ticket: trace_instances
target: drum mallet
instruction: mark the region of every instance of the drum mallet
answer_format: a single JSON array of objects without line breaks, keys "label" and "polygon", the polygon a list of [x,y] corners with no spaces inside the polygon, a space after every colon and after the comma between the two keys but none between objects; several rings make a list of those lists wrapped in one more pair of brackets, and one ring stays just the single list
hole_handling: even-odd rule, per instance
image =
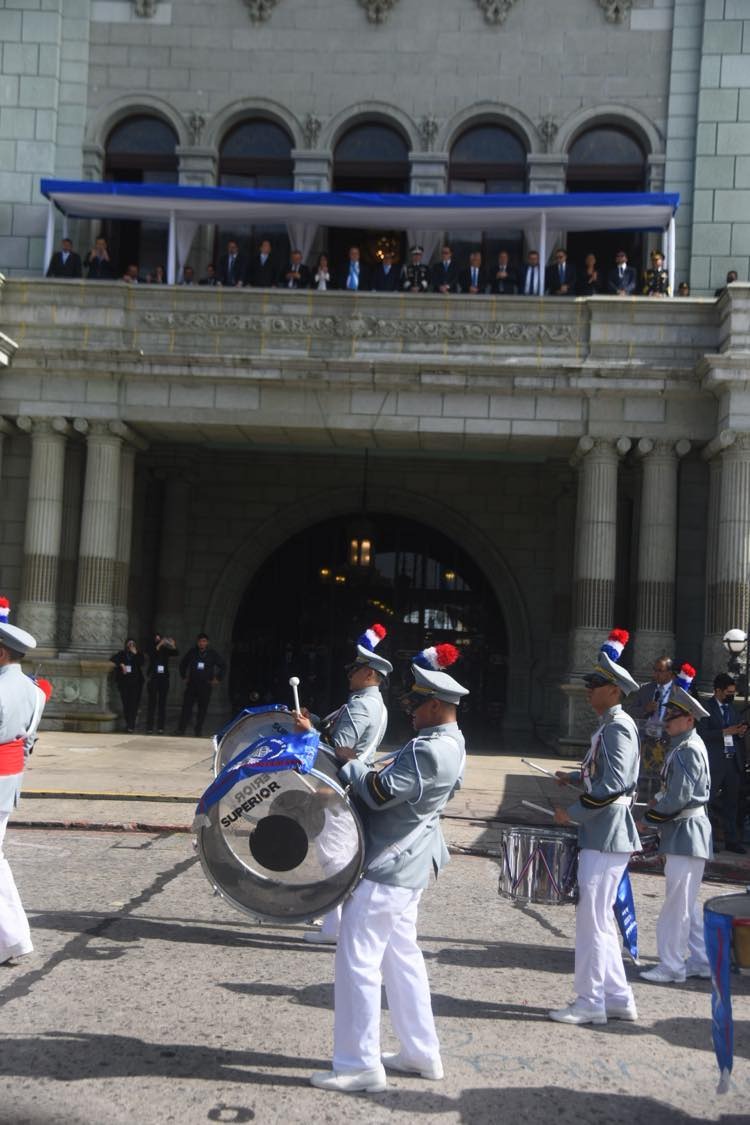
[{"label": "drum mallet", "polygon": [[553,818],[555,814],[554,810],[553,810],[522,799],[521,804],[529,808],[542,813]]},{"label": "drum mallet", "polygon": [[[558,780],[555,774],[545,768],[540,766],[533,762],[521,757],[521,761],[528,766],[558,781]],[[569,781],[565,781],[564,784],[569,787],[578,791],[580,791],[580,787]]]},{"label": "drum mallet", "polygon": [[300,712],[300,704],[298,691],[298,687],[300,683],[300,679],[296,676],[292,676],[289,680],[289,683],[292,689],[295,712]]}]

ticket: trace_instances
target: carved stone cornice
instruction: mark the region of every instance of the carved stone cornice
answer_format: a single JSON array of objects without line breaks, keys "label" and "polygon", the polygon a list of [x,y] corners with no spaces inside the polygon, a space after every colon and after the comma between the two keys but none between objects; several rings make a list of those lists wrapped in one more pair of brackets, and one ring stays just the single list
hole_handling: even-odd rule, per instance
[{"label": "carved stone cornice", "polygon": [[576,339],[576,328],[569,324],[478,322],[396,318],[356,313],[350,316],[321,316],[260,314],[188,313],[161,311],[145,311],[142,315],[142,323],[150,328],[194,332],[216,331],[245,332],[255,335],[266,335],[379,340],[400,339],[428,343],[519,343],[534,346],[542,343],[559,344],[574,344]]},{"label": "carved stone cornice", "polygon": [[264,22],[269,19],[278,1],[279,0],[244,0],[245,4],[249,11],[250,18],[253,23],[259,23]]},{"label": "carved stone cornice", "polygon": [[623,23],[630,12],[632,8],[632,0],[598,0],[599,5],[603,11],[607,22],[614,23]]},{"label": "carved stone cornice", "polygon": [[360,4],[365,10],[368,20],[373,23],[384,23],[390,12],[395,6],[398,0],[360,0]]},{"label": "carved stone cornice", "polygon": [[518,0],[476,0],[484,15],[486,22],[495,25],[499,25],[503,23]]}]

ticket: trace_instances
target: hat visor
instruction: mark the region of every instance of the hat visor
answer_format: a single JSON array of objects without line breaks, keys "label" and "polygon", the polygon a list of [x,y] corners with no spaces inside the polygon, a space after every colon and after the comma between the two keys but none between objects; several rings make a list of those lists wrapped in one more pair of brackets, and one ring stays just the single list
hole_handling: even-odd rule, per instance
[{"label": "hat visor", "polygon": [[613,681],[605,676],[598,673],[590,673],[582,677],[587,688],[594,688],[613,684]]}]

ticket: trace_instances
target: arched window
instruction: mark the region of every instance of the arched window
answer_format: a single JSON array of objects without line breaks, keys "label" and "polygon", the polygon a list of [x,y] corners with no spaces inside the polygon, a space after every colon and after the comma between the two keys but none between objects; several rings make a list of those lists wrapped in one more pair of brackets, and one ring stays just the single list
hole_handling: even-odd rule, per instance
[{"label": "arched window", "polygon": [[568,155],[567,178],[567,191],[578,192],[586,191],[627,192],[644,190],[646,162],[644,150],[638,140],[629,132],[618,126],[608,125],[593,127],[580,134],[570,147]]},{"label": "arched window", "polygon": [[[578,135],[569,148],[568,155],[566,190],[575,193],[616,193],[645,191],[646,182],[646,154],[639,140],[626,127],[613,124],[593,125]],[[568,254],[579,265],[579,274],[586,255],[594,253],[601,278],[613,267],[616,251],[623,248],[628,255],[629,263],[637,269],[641,269],[644,249],[643,236],[638,232],[572,232],[567,241]]]},{"label": "arched window", "polygon": [[[520,138],[511,130],[501,125],[488,123],[468,127],[457,139],[450,153],[449,176],[449,192],[461,194],[516,194],[526,191],[526,148]],[[472,248],[482,248],[484,266],[489,270],[496,260],[499,249],[506,249],[517,262],[520,257],[522,246],[522,232],[511,228],[499,228],[491,231],[462,231],[448,236],[456,258],[465,259]]]},{"label": "arched window", "polygon": [[[111,181],[137,183],[176,183],[178,179],[178,164],[176,152],[178,138],[172,127],[162,119],[153,115],[139,114],[122,120],[111,131],[105,144],[105,179]],[[141,277],[152,271],[157,265],[166,266],[167,226],[162,222],[121,220],[106,224],[104,233],[109,243],[110,255],[120,277],[131,263],[138,264]]]},{"label": "arched window", "polygon": [[226,135],[221,144],[219,160],[219,181],[222,186],[261,188],[293,189],[292,141],[288,133],[280,125],[265,119],[250,119],[235,125]]},{"label": "arched window", "polygon": [[[222,139],[219,156],[219,182],[220,186],[260,189],[292,190],[294,185],[292,150],[292,138],[282,126],[266,118],[250,118],[235,124]],[[289,248],[287,230],[283,224],[265,224],[258,226],[234,223],[231,227],[221,227],[216,229],[215,261],[225,253],[228,240],[233,237],[239,244],[241,251],[249,255],[256,251],[261,240],[266,237],[271,241],[273,254],[280,260],[288,256]]]}]

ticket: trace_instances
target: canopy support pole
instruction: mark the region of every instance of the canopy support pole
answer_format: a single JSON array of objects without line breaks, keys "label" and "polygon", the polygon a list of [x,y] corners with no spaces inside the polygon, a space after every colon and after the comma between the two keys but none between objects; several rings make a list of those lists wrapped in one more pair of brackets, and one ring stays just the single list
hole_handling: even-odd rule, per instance
[{"label": "canopy support pole", "polygon": [[678,285],[675,277],[676,261],[676,229],[675,218],[673,214],[670,220],[667,232],[667,265],[670,288],[670,295],[674,297],[676,295]]},{"label": "canopy support pole", "polygon": [[546,212],[542,211],[540,218],[540,228],[539,251],[540,260],[539,275],[539,295],[543,297],[545,290],[545,284],[547,257],[547,251],[546,247],[547,241],[547,225]]},{"label": "canopy support pole", "polygon": [[54,250],[55,216],[55,204],[49,199],[45,235],[45,246],[43,270],[45,275],[49,267]]},{"label": "canopy support pole", "polygon": [[167,264],[167,283],[174,286],[176,279],[176,219],[174,211],[170,211],[169,222]]}]

